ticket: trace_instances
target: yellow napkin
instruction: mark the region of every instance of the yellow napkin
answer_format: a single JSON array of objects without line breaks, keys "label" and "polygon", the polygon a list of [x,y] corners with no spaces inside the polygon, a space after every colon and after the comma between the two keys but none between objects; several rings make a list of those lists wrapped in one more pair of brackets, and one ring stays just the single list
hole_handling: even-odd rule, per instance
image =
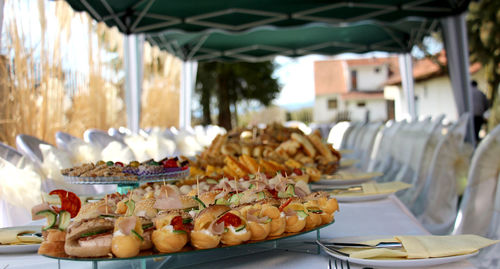
[{"label": "yellow napkin", "polygon": [[413,185],[402,182],[397,181],[395,182],[387,182],[383,183],[369,182],[361,184],[362,188],[362,192],[346,192],[334,193],[335,196],[355,196],[372,195],[377,194],[394,193],[400,190],[407,189]]},{"label": "yellow napkin", "polygon": [[38,237],[21,237],[18,235],[25,233],[33,233],[40,232],[40,227],[39,227],[33,226],[35,227],[12,227],[0,229],[0,244],[10,244],[33,243],[41,243],[42,239]]},{"label": "yellow napkin", "polygon": [[349,171],[339,171],[335,173],[335,174],[323,176],[322,180],[323,179],[328,180],[350,180],[367,179],[383,175],[383,173],[379,172],[369,172]]},{"label": "yellow napkin", "polygon": [[390,249],[369,249],[343,248],[341,251],[351,254],[349,257],[365,259],[406,258],[410,259],[421,258],[427,258],[444,257],[468,254],[478,251],[480,249],[500,242],[499,240],[492,240],[476,235],[463,235],[435,236],[432,235],[428,236],[396,236],[391,239],[374,240],[366,242],[368,244],[375,244],[379,242],[401,242],[404,248]]}]

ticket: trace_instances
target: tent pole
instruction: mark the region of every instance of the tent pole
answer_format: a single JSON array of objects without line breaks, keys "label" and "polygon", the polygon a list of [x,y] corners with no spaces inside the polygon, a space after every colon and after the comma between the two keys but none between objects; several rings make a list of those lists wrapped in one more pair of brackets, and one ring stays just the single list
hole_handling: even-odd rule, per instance
[{"label": "tent pole", "polygon": [[3,21],[4,6],[5,2],[4,0],[0,0],[0,49],[2,46],[1,47],[2,43],[1,41],[2,39],[2,34],[1,36],[2,31]]},{"label": "tent pole", "polygon": [[179,115],[179,129],[185,129],[191,125],[191,115],[192,93],[194,89],[196,83],[197,63],[196,61],[183,61],[182,65],[181,82],[180,96]]},{"label": "tent pole", "polygon": [[458,114],[461,115],[467,112],[470,114],[465,140],[475,146],[474,125],[474,118],[472,112],[472,108],[473,104],[472,99],[472,92],[470,88],[468,41],[466,27],[465,14],[461,14],[453,17],[448,17],[441,20],[441,23],[443,27],[443,34],[448,64],[448,69]]},{"label": "tent pole", "polygon": [[399,64],[402,83],[405,99],[406,97],[408,114],[412,121],[417,119],[415,103],[414,83],[413,72],[412,59],[410,53],[406,53],[404,54],[400,54],[398,58],[399,58]]},{"label": "tent pole", "polygon": [[143,52],[144,34],[132,35],[124,35],[124,53],[125,71],[126,83],[125,87],[126,91],[126,97],[127,123],[128,127],[133,133],[138,134],[140,127],[140,119],[141,97],[143,74]]}]

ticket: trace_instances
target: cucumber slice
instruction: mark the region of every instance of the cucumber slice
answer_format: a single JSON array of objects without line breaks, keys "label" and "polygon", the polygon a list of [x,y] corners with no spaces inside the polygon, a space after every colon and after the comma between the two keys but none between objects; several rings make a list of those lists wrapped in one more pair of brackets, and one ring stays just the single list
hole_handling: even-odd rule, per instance
[{"label": "cucumber slice", "polygon": [[200,207],[200,209],[202,209],[206,208],[206,206],[203,201],[200,200],[197,195],[191,197],[195,200],[195,201],[199,203]]},{"label": "cucumber slice", "polygon": [[190,223],[194,220],[190,218],[185,218],[187,219],[183,219],[182,223],[183,221],[183,225],[184,224]]},{"label": "cucumber slice", "polygon": [[68,211],[64,210],[61,210],[59,213],[59,224],[58,226],[59,230],[63,231],[70,225],[71,219],[71,215]]},{"label": "cucumber slice", "polygon": [[178,234],[187,234],[186,231],[182,230],[174,230],[171,232]]},{"label": "cucumber slice", "polygon": [[149,229],[149,228],[153,227],[153,223],[147,223],[149,224],[144,224],[142,227],[143,230]]},{"label": "cucumber slice", "polygon": [[230,197],[229,202],[231,204],[238,204],[240,200],[243,195],[244,194],[240,193],[238,194],[234,194],[234,195]]},{"label": "cucumber slice", "polygon": [[133,213],[135,209],[135,204],[134,200],[130,200],[130,199],[126,201],[125,204],[127,207],[126,217],[127,216],[132,216]]},{"label": "cucumber slice", "polygon": [[105,218],[117,218],[117,216],[116,215],[102,214],[98,217]]},{"label": "cucumber slice", "polygon": [[261,200],[266,198],[266,196],[264,192],[258,192],[257,195],[257,200]]},{"label": "cucumber slice", "polygon": [[240,226],[235,228],[235,232],[237,232],[241,231],[246,228],[246,224],[245,226],[244,224]]},{"label": "cucumber slice", "polygon": [[256,177],[256,175],[254,174],[250,174],[248,175],[250,179],[255,179]]},{"label": "cucumber slice", "polygon": [[287,193],[291,196],[289,197],[295,196],[295,189],[294,185],[290,184],[289,184],[286,189],[286,193]]},{"label": "cucumber slice", "polygon": [[42,210],[44,211],[37,212],[36,215],[41,215],[46,217],[47,219],[47,226],[43,227],[42,230],[47,230],[55,226],[56,225],[57,217],[56,213],[51,210]]},{"label": "cucumber slice", "polygon": [[144,238],[138,233],[134,230],[131,230],[131,233],[138,237],[141,241],[144,241]]},{"label": "cucumber slice", "polygon": [[278,192],[278,198],[289,198],[293,196],[291,195],[287,192],[283,191],[279,191],[281,192]]},{"label": "cucumber slice", "polygon": [[312,208],[308,208],[308,212],[314,213],[316,214],[320,214],[324,212],[320,209]]},{"label": "cucumber slice", "polygon": [[215,203],[215,204],[220,205],[228,205],[230,204],[226,199],[222,198],[218,199],[217,199]]},{"label": "cucumber slice", "polygon": [[297,215],[301,218],[305,218],[309,215],[307,213],[302,210],[298,210],[297,212],[296,210]]},{"label": "cucumber slice", "polygon": [[251,189],[255,188],[255,185],[254,184],[250,184],[249,187],[249,189]]},{"label": "cucumber slice", "polygon": [[228,232],[229,231],[228,228],[224,228],[224,232]]},{"label": "cucumber slice", "polygon": [[207,184],[210,184],[215,185],[219,183],[215,180],[213,179],[212,179],[208,179],[206,180]]}]

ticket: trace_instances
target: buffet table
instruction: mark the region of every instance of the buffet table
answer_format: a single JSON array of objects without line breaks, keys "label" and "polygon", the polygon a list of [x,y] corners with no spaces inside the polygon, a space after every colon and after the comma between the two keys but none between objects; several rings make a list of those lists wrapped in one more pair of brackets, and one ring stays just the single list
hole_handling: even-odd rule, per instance
[{"label": "buffet table", "polygon": [[[423,235],[428,233],[398,199],[393,195],[387,199],[354,203],[340,203],[340,211],[335,214],[336,220],[334,224],[321,230],[321,239],[328,239],[356,236],[391,235]],[[328,268],[329,256],[323,252],[319,255],[308,254],[299,252],[274,249],[274,250],[200,264],[198,268]],[[9,268],[57,268],[58,260],[50,259],[33,253],[31,254],[0,254],[0,269]],[[61,261],[60,268],[92,268],[92,262],[79,262]],[[463,261],[429,268],[475,268],[472,264],[467,261]],[[129,263],[123,262],[99,262],[99,268],[123,268]],[[154,268],[160,265],[169,268],[169,259],[158,261],[151,260],[147,263],[148,267]],[[315,240],[316,233],[310,233],[293,239],[310,242]],[[351,268],[362,268],[351,263]]]}]

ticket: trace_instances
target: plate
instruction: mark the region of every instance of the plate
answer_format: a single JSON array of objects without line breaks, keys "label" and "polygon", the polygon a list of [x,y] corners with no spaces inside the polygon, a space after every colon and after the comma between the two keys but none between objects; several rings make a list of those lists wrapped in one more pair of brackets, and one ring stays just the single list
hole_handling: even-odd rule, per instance
[{"label": "plate", "polygon": [[[40,243],[35,243],[35,244],[13,245],[0,245],[0,253],[18,253],[35,252],[39,249],[40,245]],[[41,230],[42,226],[18,226],[14,227],[0,228],[0,232],[5,232],[3,231],[9,230],[28,231],[41,232]]]},{"label": "plate", "polygon": [[313,184],[326,185],[341,185],[358,184],[366,182],[370,180],[375,177],[382,175],[380,172],[341,172],[341,171],[331,175],[323,175],[319,181]]},{"label": "plate", "polygon": [[359,160],[355,159],[341,159],[340,162],[340,168],[345,168],[350,167],[359,162]]},{"label": "plate", "polygon": [[352,195],[338,195],[332,194],[331,196],[337,199],[338,202],[355,202],[368,201],[384,199],[391,195],[394,192],[391,192],[387,193],[376,194],[366,195],[358,195],[360,196]]},{"label": "plate", "polygon": [[[421,267],[425,267],[450,263],[460,261],[469,258],[478,254],[477,251],[470,254],[445,257],[438,258],[418,259],[367,259],[353,258],[342,255],[334,252],[327,249],[322,249],[327,253],[332,256],[338,259],[365,266],[368,266],[376,268],[380,267],[399,268],[406,268],[411,267],[416,268]],[[333,240],[329,241],[336,242],[361,242],[379,238],[387,238],[392,236],[373,236],[369,237],[352,237],[340,238]]]}]

